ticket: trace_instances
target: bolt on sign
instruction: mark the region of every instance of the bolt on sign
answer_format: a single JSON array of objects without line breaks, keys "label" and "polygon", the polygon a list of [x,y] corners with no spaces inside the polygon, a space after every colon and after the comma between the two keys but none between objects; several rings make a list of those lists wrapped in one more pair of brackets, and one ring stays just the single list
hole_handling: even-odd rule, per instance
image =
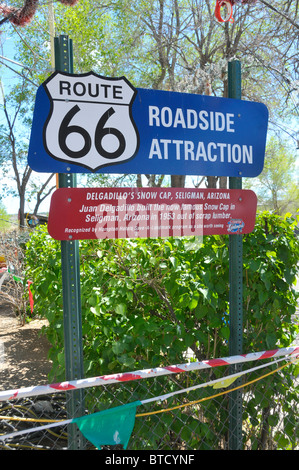
[{"label": "bolt on sign", "polygon": [[28,157],[28,163],[32,169],[38,172],[73,173],[84,173],[89,172],[131,174],[148,173],[180,175],[202,175],[255,177],[263,170],[268,119],[268,111],[265,104],[241,100],[174,92],[136,88],[124,77],[118,78],[103,77],[92,72],[84,74],[73,74],[54,72],[37,90]]},{"label": "bolt on sign", "polygon": [[155,188],[59,188],[52,194],[48,224],[48,232],[56,240],[136,238],[149,238],[179,236],[194,236],[221,234],[244,234],[253,231],[255,223],[257,200],[255,193],[250,190],[233,189],[229,190],[221,189]]}]

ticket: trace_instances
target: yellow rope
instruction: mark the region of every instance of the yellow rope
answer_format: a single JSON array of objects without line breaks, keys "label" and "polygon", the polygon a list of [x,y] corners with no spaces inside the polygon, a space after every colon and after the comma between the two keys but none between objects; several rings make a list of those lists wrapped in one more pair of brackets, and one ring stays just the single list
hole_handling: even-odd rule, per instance
[{"label": "yellow rope", "polygon": [[136,414],[136,417],[141,417],[166,412],[173,411],[173,410],[185,407],[205,401],[215,398],[219,396],[227,394],[231,392],[245,387],[274,373],[293,363],[293,361],[291,361],[286,364],[258,378],[246,383],[242,385],[219,393],[212,396],[206,397],[199,400],[194,401],[190,402],[170,408],[151,412],[145,413]]},{"label": "yellow rope", "polygon": [[47,423],[51,423],[63,421],[64,420],[57,420],[39,419],[30,418],[14,417],[4,416],[0,416],[0,420],[1,419],[12,421],[34,422]]}]

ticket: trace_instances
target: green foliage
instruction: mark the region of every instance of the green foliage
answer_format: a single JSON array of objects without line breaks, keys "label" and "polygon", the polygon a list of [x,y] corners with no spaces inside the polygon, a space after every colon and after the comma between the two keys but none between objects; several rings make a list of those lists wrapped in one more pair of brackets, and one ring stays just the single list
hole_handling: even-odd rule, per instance
[{"label": "green foliage", "polygon": [[260,215],[253,233],[245,236],[243,249],[245,278],[244,279],[244,307],[245,350],[260,349],[271,349],[278,346],[283,347],[289,346],[296,334],[296,325],[290,320],[296,309],[296,300],[298,296],[294,287],[298,270],[298,257],[299,251],[298,239],[295,235],[296,221],[288,214],[283,218],[267,212]]},{"label": "green foliage", "polygon": [[[186,362],[186,352],[189,347],[195,360],[227,356],[229,335],[229,260],[227,236],[206,236],[201,246],[197,238],[84,241],[80,242],[81,268],[81,286],[85,372],[86,377]],[[295,221],[287,216],[283,219],[270,213],[263,213],[258,216],[255,229],[252,233],[244,236],[244,353],[289,346],[298,332],[298,328],[292,321],[298,295],[293,287],[298,271],[299,242],[294,233]],[[35,308],[49,319],[48,336],[53,346],[50,354],[54,363],[52,378],[64,380],[61,272],[59,242],[50,238],[44,227],[39,227],[32,235],[27,248],[27,276],[34,280],[32,288],[35,299]],[[219,421],[224,420],[226,397],[220,399],[222,406],[216,406],[214,401],[207,401],[203,408],[208,415],[213,417],[214,424],[210,426],[204,441],[206,445],[214,439],[217,428],[215,416],[219,416]],[[257,392],[247,411],[253,421],[260,414],[261,400]],[[272,391],[287,396],[289,388],[283,381],[278,381]],[[181,432],[192,441],[192,425],[189,418],[188,425],[182,427]],[[161,420],[159,434],[164,435],[168,428],[167,417],[164,428]],[[163,389],[161,383],[155,390],[157,396]],[[122,399],[132,399],[124,389]],[[181,421],[187,418],[180,410],[179,415]]]},{"label": "green foliage", "polygon": [[53,368],[52,377],[56,375],[56,371],[60,366],[64,367],[64,356],[55,348],[58,346],[63,349],[63,344],[64,340],[63,333],[63,324],[62,285],[60,251],[60,244],[49,236],[47,230],[47,226],[38,226],[32,233],[26,248],[26,261],[27,265],[26,274],[27,278],[33,281],[31,288],[34,299],[34,314],[48,319],[50,325],[47,331],[47,335],[49,340],[54,347],[50,350],[49,357],[53,362]]},{"label": "green foliage", "polygon": [[260,208],[266,208],[274,211],[278,214],[282,216],[288,212],[295,214],[298,207],[299,193],[298,185],[296,179],[296,155],[293,149],[290,145],[289,139],[284,141],[281,137],[279,139],[272,136],[268,139],[263,170],[257,178],[245,178],[245,187],[254,190],[257,194]]},{"label": "green foliage", "polygon": [[10,220],[9,222],[10,217],[7,213],[6,209],[3,204],[1,200],[0,201],[0,232],[4,232],[10,229],[11,227]]}]

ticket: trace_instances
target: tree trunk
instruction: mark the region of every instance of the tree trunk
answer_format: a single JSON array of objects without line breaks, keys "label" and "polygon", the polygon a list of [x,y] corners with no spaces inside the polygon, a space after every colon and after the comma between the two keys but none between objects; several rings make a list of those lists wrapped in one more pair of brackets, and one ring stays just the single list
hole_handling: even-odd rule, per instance
[{"label": "tree trunk", "polygon": [[226,177],[221,176],[223,177],[219,177],[219,188],[223,189],[227,189],[227,184],[228,178]]},{"label": "tree trunk", "polygon": [[142,187],[142,175],[140,174],[138,174],[136,179],[136,183],[137,187]]},{"label": "tree trunk", "polygon": [[262,420],[261,424],[262,424],[260,440],[259,441],[259,450],[267,450],[267,440],[269,436],[269,425],[268,420],[270,413],[270,407],[267,407],[262,409]]},{"label": "tree trunk", "polygon": [[207,187],[210,188],[216,188],[218,177],[212,176],[207,176]]},{"label": "tree trunk", "polygon": [[23,229],[25,226],[25,194],[23,193],[19,193],[20,206],[19,209],[19,223],[20,229]]},{"label": "tree trunk", "polygon": [[183,187],[185,186],[185,182],[186,178],[185,175],[172,175],[171,178],[171,187]]}]

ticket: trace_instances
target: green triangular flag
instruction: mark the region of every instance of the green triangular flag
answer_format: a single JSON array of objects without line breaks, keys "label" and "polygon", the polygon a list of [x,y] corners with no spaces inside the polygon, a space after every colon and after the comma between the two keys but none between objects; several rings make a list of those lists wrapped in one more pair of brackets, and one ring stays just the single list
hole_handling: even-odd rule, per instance
[{"label": "green triangular flag", "polygon": [[81,417],[73,419],[72,422],[75,422],[82,433],[93,445],[99,449],[104,445],[113,445],[122,444],[125,450],[127,446],[135,423],[136,407],[142,404],[139,400],[135,402],[120,406]]}]

